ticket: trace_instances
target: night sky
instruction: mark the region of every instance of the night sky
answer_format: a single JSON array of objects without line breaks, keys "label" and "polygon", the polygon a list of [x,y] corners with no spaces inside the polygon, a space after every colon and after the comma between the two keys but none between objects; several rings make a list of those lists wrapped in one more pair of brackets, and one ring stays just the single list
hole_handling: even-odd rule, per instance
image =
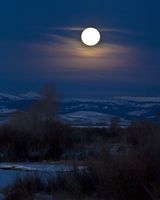
[{"label": "night sky", "polygon": [[[30,91],[30,90],[37,91],[46,83],[53,83],[65,97],[82,97],[86,98],[91,97],[100,98],[104,98],[108,96],[160,96],[160,0],[154,0],[151,1],[145,0],[63,0],[0,0],[0,91],[18,93]],[[96,27],[101,33],[101,41],[96,47],[86,47],[81,41],[80,37],[82,30],[87,27]]]}]

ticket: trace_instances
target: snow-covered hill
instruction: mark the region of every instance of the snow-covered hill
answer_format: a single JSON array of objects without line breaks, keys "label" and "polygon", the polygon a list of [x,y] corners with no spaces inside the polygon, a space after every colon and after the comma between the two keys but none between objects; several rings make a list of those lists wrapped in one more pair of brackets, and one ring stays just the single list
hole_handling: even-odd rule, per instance
[{"label": "snow-covered hill", "polygon": [[63,107],[62,110],[62,114],[61,116],[63,120],[67,121],[72,124],[84,124],[84,123],[93,125],[94,124],[102,124],[106,125],[110,123],[110,122],[113,117],[117,117],[120,118],[121,122],[124,126],[130,122],[130,121],[137,120],[142,120],[147,119],[155,121],[157,121],[159,116],[160,116],[160,97],[110,97],[104,100],[90,99],[68,99],[63,101],[62,103]]},{"label": "snow-covered hill", "polygon": [[41,97],[40,94],[36,93],[37,92],[30,91],[30,92],[19,95],[24,99],[32,99],[30,100],[35,99],[39,99]]},{"label": "snow-covered hill", "polygon": [[[158,116],[160,116],[160,97],[128,97],[110,97],[103,100],[93,99],[65,99],[61,102],[60,106],[59,115],[60,119],[67,123],[74,125],[108,125],[113,117],[119,117],[123,124],[128,124],[129,121],[134,120],[139,120],[148,119],[156,121],[158,120]],[[26,110],[33,102],[38,100],[41,96],[37,93],[32,91],[27,93],[18,95],[0,93],[0,122],[7,120],[11,114],[15,112],[17,109]]]},{"label": "snow-covered hill", "polygon": [[0,93],[0,101],[7,100],[5,101],[9,100],[13,101],[17,101],[23,99],[19,96],[5,93]]},{"label": "snow-covered hill", "polygon": [[16,95],[5,93],[0,93],[0,102],[7,101],[17,101],[29,99],[33,100],[34,99],[39,99],[40,97],[40,95],[38,93],[31,91],[23,94]]}]

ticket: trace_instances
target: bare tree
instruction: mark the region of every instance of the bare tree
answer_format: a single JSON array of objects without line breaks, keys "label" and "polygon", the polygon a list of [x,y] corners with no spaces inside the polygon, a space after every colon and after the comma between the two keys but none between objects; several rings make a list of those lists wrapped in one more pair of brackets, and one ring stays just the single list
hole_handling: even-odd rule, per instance
[{"label": "bare tree", "polygon": [[40,103],[41,105],[41,109],[40,109],[44,118],[45,121],[49,121],[54,120],[57,118],[58,104],[59,100],[59,96],[57,91],[52,85],[49,85],[45,86],[42,92],[42,98]]},{"label": "bare tree", "polygon": [[114,129],[120,128],[120,125],[121,121],[119,117],[113,117],[111,120],[110,128],[116,130]]},{"label": "bare tree", "polygon": [[21,111],[17,112],[13,117],[12,120],[13,124],[20,128],[21,129],[26,130],[34,130],[38,128],[39,128],[40,124],[44,122],[50,122],[56,120],[57,116],[58,106],[59,99],[58,96],[59,96],[57,91],[54,86],[50,85],[47,85],[46,87],[45,85],[41,93],[41,98],[37,101],[26,111],[25,112]]}]

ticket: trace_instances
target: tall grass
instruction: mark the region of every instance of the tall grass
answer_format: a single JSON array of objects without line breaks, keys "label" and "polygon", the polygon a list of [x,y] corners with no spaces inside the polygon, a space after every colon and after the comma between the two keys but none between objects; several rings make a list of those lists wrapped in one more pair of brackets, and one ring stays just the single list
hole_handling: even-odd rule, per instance
[{"label": "tall grass", "polygon": [[37,194],[39,194],[39,198],[42,197],[45,199],[45,196],[49,196],[53,199],[64,200],[74,199],[76,200],[89,199],[93,196],[92,194],[94,189],[93,185],[92,178],[89,174],[76,171],[74,172],[63,173],[63,175],[52,176],[47,178],[42,176],[41,174],[37,175],[31,175],[27,177],[19,178],[11,185],[7,187],[4,191],[6,195],[5,200],[34,199]]}]

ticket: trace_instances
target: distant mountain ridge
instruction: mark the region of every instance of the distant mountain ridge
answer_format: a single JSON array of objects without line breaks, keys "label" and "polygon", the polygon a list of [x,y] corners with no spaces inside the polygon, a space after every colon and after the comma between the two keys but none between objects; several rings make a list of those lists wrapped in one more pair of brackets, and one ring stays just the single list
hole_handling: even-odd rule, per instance
[{"label": "distant mountain ridge", "polygon": [[[142,120],[147,119],[155,121],[159,120],[158,117],[160,113],[160,97],[140,97],[123,96],[119,97],[109,97],[105,99],[101,100],[95,99],[83,99],[79,98],[73,99],[65,99],[60,103],[60,107],[59,114],[60,119],[69,124],[82,126],[85,125],[108,125],[113,117],[119,117],[124,124],[128,123],[132,120]],[[26,110],[33,102],[41,98],[41,95],[35,92],[31,91],[26,93],[16,95],[4,93],[0,93],[0,120],[1,122],[9,118],[10,115],[16,111],[16,109]]]},{"label": "distant mountain ridge", "polygon": [[40,98],[40,94],[39,94],[35,92],[32,91],[22,94],[15,95],[7,93],[0,93],[0,100],[5,99],[3,98],[10,100],[16,101],[28,99],[36,99]]},{"label": "distant mountain ridge", "polygon": [[[88,101],[97,102],[107,102],[111,100],[114,101],[114,100],[117,101],[117,100],[120,101],[124,100],[125,101],[129,101],[146,102],[159,102],[160,104],[160,95],[159,97],[147,96],[115,96],[111,97],[108,97],[104,99],[100,99],[84,98],[67,98],[63,100],[66,101],[73,101],[90,102]],[[4,98],[8,98],[10,100],[22,100],[27,98],[28,99],[37,99],[41,97],[42,96],[38,93],[33,91],[29,91],[29,92],[17,94],[3,93],[0,92],[0,99]]]}]

